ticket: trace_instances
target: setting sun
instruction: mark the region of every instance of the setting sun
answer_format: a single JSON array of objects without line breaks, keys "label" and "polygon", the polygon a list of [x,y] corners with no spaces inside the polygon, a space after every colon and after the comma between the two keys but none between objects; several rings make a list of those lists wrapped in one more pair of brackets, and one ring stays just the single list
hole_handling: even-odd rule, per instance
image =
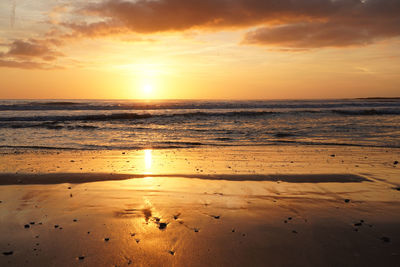
[{"label": "setting sun", "polygon": [[152,85],[149,84],[145,84],[142,89],[143,93],[146,95],[150,95],[152,93],[153,89]]}]

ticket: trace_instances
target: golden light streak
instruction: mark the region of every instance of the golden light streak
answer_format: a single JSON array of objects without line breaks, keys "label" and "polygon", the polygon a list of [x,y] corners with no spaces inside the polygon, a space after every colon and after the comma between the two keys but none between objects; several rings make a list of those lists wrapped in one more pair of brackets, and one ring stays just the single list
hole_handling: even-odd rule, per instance
[{"label": "golden light streak", "polygon": [[145,174],[151,174],[152,162],[152,151],[151,149],[147,149],[145,150],[144,151],[144,156],[145,170]]}]

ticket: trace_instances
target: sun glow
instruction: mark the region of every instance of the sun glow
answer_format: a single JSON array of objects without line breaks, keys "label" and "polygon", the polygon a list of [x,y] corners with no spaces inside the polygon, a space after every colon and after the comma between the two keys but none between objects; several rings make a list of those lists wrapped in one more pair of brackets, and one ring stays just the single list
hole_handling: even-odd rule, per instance
[{"label": "sun glow", "polygon": [[147,83],[148,84],[144,84],[142,88],[142,90],[143,94],[148,96],[151,95],[152,91],[153,93],[153,87],[152,85]]},{"label": "sun glow", "polygon": [[122,66],[121,68],[128,70],[132,78],[131,78],[134,83],[133,97],[140,99],[156,99],[161,97],[160,94],[163,95],[163,89],[165,85],[165,77],[168,73],[164,64],[158,63],[136,63]]}]

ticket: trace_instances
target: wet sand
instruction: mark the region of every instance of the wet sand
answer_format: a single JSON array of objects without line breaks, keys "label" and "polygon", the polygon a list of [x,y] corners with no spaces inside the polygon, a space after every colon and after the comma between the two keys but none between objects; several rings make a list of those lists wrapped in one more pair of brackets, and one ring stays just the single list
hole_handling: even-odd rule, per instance
[{"label": "wet sand", "polygon": [[0,266],[310,266],[400,266],[400,173],[398,165],[399,150],[334,147],[283,147],[247,147],[168,150],[84,152],[80,151],[37,152],[5,150],[0,157],[0,253]]}]

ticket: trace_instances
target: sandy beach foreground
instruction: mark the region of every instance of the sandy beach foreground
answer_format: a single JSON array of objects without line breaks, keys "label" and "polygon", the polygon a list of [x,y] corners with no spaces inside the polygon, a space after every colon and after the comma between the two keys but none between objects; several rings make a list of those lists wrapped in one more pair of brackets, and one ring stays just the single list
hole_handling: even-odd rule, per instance
[{"label": "sandy beach foreground", "polygon": [[241,147],[124,151],[41,151],[3,150],[0,157],[0,266],[400,266],[400,192],[399,149],[336,147],[273,146],[269,147]]}]

